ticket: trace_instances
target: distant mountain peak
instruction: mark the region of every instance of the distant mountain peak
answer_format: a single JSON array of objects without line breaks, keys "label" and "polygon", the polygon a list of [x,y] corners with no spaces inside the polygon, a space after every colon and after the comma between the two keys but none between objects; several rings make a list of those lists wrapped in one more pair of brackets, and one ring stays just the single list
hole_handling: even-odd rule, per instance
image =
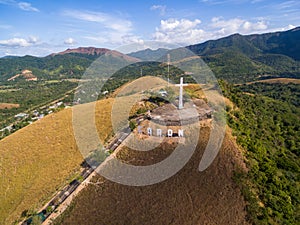
[{"label": "distant mountain peak", "polygon": [[143,50],[135,52],[134,52],[127,54],[129,56],[141,59],[142,60],[149,61],[153,60],[156,61],[163,56],[169,51],[169,49],[161,48],[155,49],[155,50],[148,48]]},{"label": "distant mountain peak", "polygon": [[112,51],[109,51],[104,54],[109,55],[119,58],[121,58],[127,61],[132,62],[138,62],[141,60],[135,57],[131,56],[130,56],[114,50],[110,50]]},{"label": "distant mountain peak", "polygon": [[111,50],[104,48],[86,47],[79,47],[77,48],[72,49],[68,48],[67,50],[57,53],[50,54],[52,55],[50,56],[61,55],[62,55],[74,53],[90,55],[101,55],[106,53],[110,51],[112,51]]},{"label": "distant mountain peak", "polygon": [[90,55],[95,56],[110,55],[116,57],[121,58],[127,61],[133,62],[137,62],[140,61],[140,60],[134,57],[129,56],[117,51],[104,48],[88,47],[80,47],[72,49],[69,48],[64,51],[58,53],[54,53],[49,56],[51,56],[71,54],[77,53],[76,54]]}]

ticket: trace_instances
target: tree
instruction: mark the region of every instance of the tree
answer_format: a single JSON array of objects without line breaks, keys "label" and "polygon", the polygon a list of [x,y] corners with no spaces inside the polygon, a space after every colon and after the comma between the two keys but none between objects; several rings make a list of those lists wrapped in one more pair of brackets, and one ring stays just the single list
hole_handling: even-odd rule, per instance
[{"label": "tree", "polygon": [[129,125],[129,126],[132,132],[137,126],[137,124],[135,120],[130,120]]},{"label": "tree", "polygon": [[40,216],[39,215],[35,215],[32,217],[32,221],[31,224],[34,225],[41,225],[42,224],[42,220]]}]

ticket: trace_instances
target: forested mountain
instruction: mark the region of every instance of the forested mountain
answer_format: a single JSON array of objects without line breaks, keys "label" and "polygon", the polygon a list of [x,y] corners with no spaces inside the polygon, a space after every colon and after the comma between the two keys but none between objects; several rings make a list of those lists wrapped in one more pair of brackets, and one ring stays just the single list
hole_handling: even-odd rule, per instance
[{"label": "forested mountain", "polygon": [[[288,31],[262,34],[245,35],[235,34],[216,40],[207,41],[203,43],[187,46],[187,48],[200,57],[206,62],[218,78],[227,80],[228,82],[235,83],[240,83],[273,77],[281,77],[300,78],[300,27]],[[143,60],[156,60],[167,53],[167,49],[161,49],[153,50],[148,49],[127,54]]]},{"label": "forested mountain", "polygon": [[291,30],[284,32],[278,32],[260,35],[252,35],[246,36],[247,39],[258,48],[262,50],[265,53],[280,54],[288,56],[294,59],[295,60],[300,60],[300,42],[299,44],[300,36],[300,27],[298,27]]},{"label": "forested mountain", "polygon": [[32,56],[28,56],[12,58],[4,58],[0,59],[0,81],[5,81],[10,78],[19,73],[25,69],[31,70],[35,76],[39,79],[56,79],[60,77],[70,78],[80,76],[84,72],[85,68],[89,66],[92,61],[88,58],[77,55],[68,54],[68,55],[49,56],[41,58]]},{"label": "forested mountain", "polygon": [[215,54],[219,52],[230,49],[237,51],[246,55],[250,57],[256,56],[260,54],[279,54],[288,56],[295,60],[300,60],[300,45],[299,41],[300,37],[300,27],[288,31],[262,34],[246,35],[234,34],[230,36],[216,40],[208,41],[204,43],[189,46],[187,47],[197,54],[203,56]]},{"label": "forested mountain", "polygon": [[208,41],[204,43],[188,46],[187,48],[203,58],[203,59],[211,68],[218,78],[222,78],[235,83],[240,83],[259,79],[263,79],[266,77],[289,77],[300,78],[300,42],[300,27],[288,31],[262,34],[248,35],[244,36],[239,34],[235,34],[221,39]]},{"label": "forested mountain", "polygon": [[26,69],[31,70],[35,76],[39,79],[51,80],[55,79],[74,78],[80,78],[83,74],[87,67],[95,60],[99,57],[107,53],[111,54],[115,57],[119,57],[124,59],[128,61],[138,61],[132,57],[123,54],[116,51],[112,51],[108,49],[100,48],[95,48],[91,47],[85,48],[81,47],[76,49],[68,49],[65,51],[58,53],[54,53],[48,56],[44,57],[25,56],[23,57],[6,57],[0,59],[0,81],[5,81],[17,74]]},{"label": "forested mountain", "polygon": [[170,50],[162,48],[157,48],[159,49],[153,50],[149,48],[142,51],[133,52],[128,54],[130,56],[138,58],[145,61],[155,61],[165,55]]}]

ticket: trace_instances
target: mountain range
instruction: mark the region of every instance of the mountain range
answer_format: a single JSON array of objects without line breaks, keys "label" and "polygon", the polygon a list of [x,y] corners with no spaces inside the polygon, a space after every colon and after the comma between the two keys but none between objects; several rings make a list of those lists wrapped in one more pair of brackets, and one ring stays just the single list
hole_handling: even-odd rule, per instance
[{"label": "mountain range", "polygon": [[[226,80],[233,83],[242,83],[262,79],[282,77],[300,78],[300,26],[289,31],[261,34],[245,35],[235,34],[216,40],[207,41],[203,43],[192,45],[185,47],[204,60],[215,74],[217,78]],[[160,48],[156,50],[147,49],[126,55],[119,52],[103,48],[85,47],[81,47],[74,49],[68,49],[59,53],[54,53],[45,57],[26,56],[22,57],[6,57],[0,59],[0,81],[4,81],[19,73],[25,69],[29,69],[40,79],[75,78],[79,78],[90,64],[98,57],[109,52],[115,57],[119,57],[134,62],[141,60],[154,61],[168,52],[168,49]]]},{"label": "mountain range", "polygon": [[[216,40],[207,41],[203,43],[187,46],[186,48],[190,50],[196,55],[200,56],[210,67],[217,77],[231,82],[236,83],[274,77],[285,77],[300,78],[300,26],[291,30],[280,32],[261,34],[245,35],[235,34]],[[147,60],[160,57],[166,54],[166,49],[159,49],[155,51],[148,49],[142,51],[131,53],[130,56],[136,57],[145,60]]]}]

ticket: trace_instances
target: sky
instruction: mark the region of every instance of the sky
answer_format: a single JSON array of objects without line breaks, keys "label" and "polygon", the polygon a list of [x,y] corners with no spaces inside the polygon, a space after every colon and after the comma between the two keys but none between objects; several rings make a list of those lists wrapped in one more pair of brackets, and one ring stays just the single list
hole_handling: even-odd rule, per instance
[{"label": "sky", "polygon": [[117,49],[121,46],[136,43],[142,44],[148,41],[156,41],[175,44],[183,46],[200,43],[209,40],[216,39],[236,33],[245,34],[262,33],[288,30],[300,25],[300,0],[195,0],[143,1],[139,0],[123,1],[108,0],[104,1],[98,0],[81,1],[77,0],[26,0],[22,1],[16,0],[0,0],[0,57],[8,55],[24,55],[45,56],[51,53],[63,51],[68,48],[85,47],[90,46],[102,48]]}]

